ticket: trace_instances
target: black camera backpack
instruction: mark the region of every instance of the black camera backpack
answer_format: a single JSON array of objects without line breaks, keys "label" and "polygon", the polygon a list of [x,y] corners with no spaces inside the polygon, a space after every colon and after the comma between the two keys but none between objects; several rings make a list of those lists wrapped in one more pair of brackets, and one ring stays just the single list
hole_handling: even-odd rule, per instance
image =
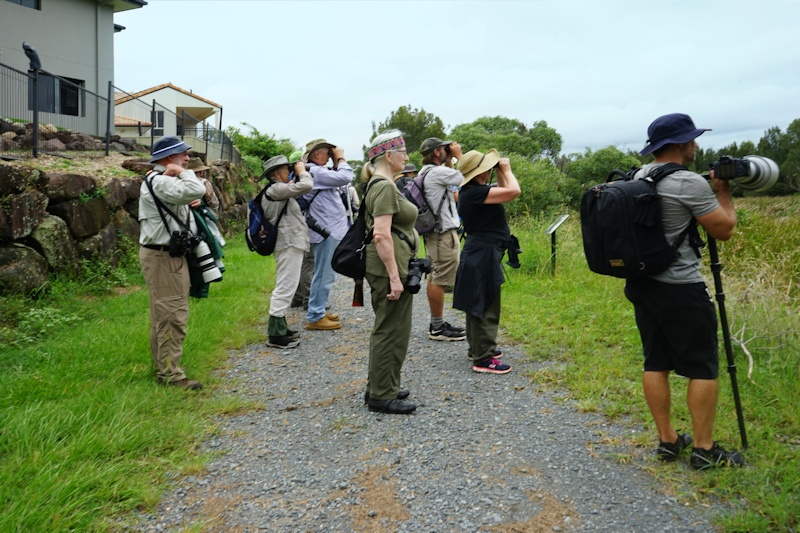
[{"label": "black camera backpack", "polygon": [[[661,200],[657,192],[656,184],[667,175],[688,168],[674,163],[668,163],[652,170],[642,179],[633,179],[639,168],[634,168],[626,173],[616,169],[610,173],[605,183],[592,187],[583,194],[580,211],[584,251],[589,268],[596,273],[620,278],[633,279],[650,276],[666,270],[678,256],[678,248],[686,237],[691,234],[692,245],[699,257],[699,249],[702,245],[694,218],[673,243],[668,242],[665,236],[662,220]],[[623,179],[613,181],[616,176]]]},{"label": "black camera backpack", "polygon": [[[268,183],[256,197],[248,202],[248,223],[245,233],[246,242],[250,251],[254,251],[263,256],[270,256],[274,251],[277,239],[278,227],[282,218],[286,211],[288,204],[288,199],[284,204],[274,225],[264,216],[261,204],[261,200],[265,195],[272,183]],[[267,194],[266,198],[271,200]]]}]

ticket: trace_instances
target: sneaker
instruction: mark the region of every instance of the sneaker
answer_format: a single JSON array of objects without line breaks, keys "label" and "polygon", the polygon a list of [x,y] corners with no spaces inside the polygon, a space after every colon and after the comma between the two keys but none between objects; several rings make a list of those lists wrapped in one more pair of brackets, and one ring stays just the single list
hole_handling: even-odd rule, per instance
[{"label": "sneaker", "polygon": [[293,340],[296,340],[300,338],[299,332],[295,330],[287,329],[286,332],[286,336]]},{"label": "sneaker", "polygon": [[446,322],[444,322],[440,329],[435,329],[431,323],[429,326],[429,337],[431,340],[446,341],[461,341],[466,339],[466,335],[464,331],[459,332],[455,330]]},{"label": "sneaker", "polygon": [[332,330],[341,328],[342,326],[341,322],[331,320],[324,316],[316,322],[306,324],[305,328],[308,330]]},{"label": "sneaker", "polygon": [[454,331],[458,333],[465,334],[466,331],[465,328],[454,326],[447,322],[444,322],[443,326],[448,329],[452,331]]},{"label": "sneaker", "polygon": [[490,358],[473,365],[473,371],[476,372],[482,373],[505,374],[511,372],[511,366],[500,361],[494,358]]},{"label": "sneaker", "polygon": [[[396,397],[399,400],[403,400],[407,399],[410,395],[410,391],[405,389],[400,389]],[[368,391],[364,393],[364,403],[369,403],[370,396]]]},{"label": "sneaker", "polygon": [[298,346],[300,341],[298,339],[289,337],[288,334],[283,336],[269,336],[269,341],[268,339],[267,346],[275,347],[282,349],[290,349]]},{"label": "sneaker", "polygon": [[714,442],[712,448],[708,450],[693,447],[690,462],[690,466],[695,469],[702,470],[719,467],[735,467],[744,465],[744,459],[741,453],[737,451],[733,451],[729,452],[724,449],[716,442]]},{"label": "sneaker", "polygon": [[658,460],[669,462],[677,460],[682,452],[690,446],[693,441],[692,437],[687,434],[678,434],[677,442],[671,443],[660,441],[656,451],[656,456]]}]

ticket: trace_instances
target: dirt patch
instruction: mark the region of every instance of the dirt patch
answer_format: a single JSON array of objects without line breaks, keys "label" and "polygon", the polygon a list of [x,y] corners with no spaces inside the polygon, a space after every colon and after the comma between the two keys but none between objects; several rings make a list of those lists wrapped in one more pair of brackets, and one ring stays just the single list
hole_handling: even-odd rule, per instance
[{"label": "dirt patch", "polygon": [[540,511],[527,521],[496,525],[490,528],[491,532],[502,533],[542,533],[556,531],[572,531],[578,524],[578,514],[573,508],[557,500],[552,494],[543,492],[531,492],[528,497],[534,502],[539,501],[542,507]]},{"label": "dirt patch", "polygon": [[15,167],[31,167],[39,169],[45,172],[56,172],[68,174],[79,174],[94,177],[100,185],[104,185],[113,178],[137,177],[138,173],[122,168],[122,164],[125,160],[146,158],[148,154],[139,154],[125,155],[118,152],[110,152],[107,157],[102,153],[91,152],[91,157],[87,153],[75,152],[74,156],[67,158],[48,155],[40,155],[37,159],[29,158],[1,162],[3,164]]},{"label": "dirt patch", "polygon": [[364,489],[361,498],[361,505],[355,506],[351,514],[355,532],[389,531],[396,531],[401,524],[411,516],[397,495],[397,481],[392,477],[388,466],[382,467],[371,467],[357,477],[356,482]]}]

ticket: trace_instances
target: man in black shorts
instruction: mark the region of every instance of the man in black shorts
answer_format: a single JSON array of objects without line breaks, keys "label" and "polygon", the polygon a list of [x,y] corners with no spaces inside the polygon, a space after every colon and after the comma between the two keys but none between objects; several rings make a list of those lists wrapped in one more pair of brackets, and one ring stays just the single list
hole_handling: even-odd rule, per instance
[{"label": "man in black shorts", "polygon": [[[645,396],[656,425],[660,442],[656,452],[657,459],[673,461],[694,442],[689,464],[696,469],[741,465],[745,461],[740,453],[727,451],[712,439],[718,392],[718,350],[716,313],[712,299],[700,272],[701,262],[688,237],[679,246],[679,257],[664,272],[639,280],[627,280],[625,295],[633,304],[645,355],[643,386]],[[662,218],[667,240],[673,243],[694,219],[712,237],[718,240],[731,239],[737,219],[730,195],[729,182],[712,178],[711,186],[702,176],[688,170],[680,170],[662,179],[657,186],[662,205]],[[648,129],[648,139],[641,155],[655,154],[655,161],[642,167],[636,178],[644,177],[653,168],[670,162],[685,165],[693,163],[698,146],[695,139],[707,130],[696,128],[690,117],[684,114],[670,114],[657,118]],[[689,378],[687,402],[692,421],[694,438],[687,434],[679,434],[671,425],[669,372],[674,370],[679,375]]]}]

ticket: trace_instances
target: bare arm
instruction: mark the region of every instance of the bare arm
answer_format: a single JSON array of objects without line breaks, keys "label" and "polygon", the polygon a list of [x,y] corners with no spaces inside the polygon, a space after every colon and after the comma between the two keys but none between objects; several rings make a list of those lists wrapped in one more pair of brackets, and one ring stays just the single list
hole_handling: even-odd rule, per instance
[{"label": "bare arm", "polygon": [[394,247],[391,232],[391,224],[393,215],[382,215],[374,218],[373,239],[378,254],[385,267],[389,277],[391,292],[386,298],[397,300],[404,289],[399,274],[394,254]]},{"label": "bare arm", "polygon": [[498,164],[497,171],[497,180],[498,186],[490,188],[489,192],[484,202],[486,204],[499,204],[508,202],[516,198],[522,193],[519,184],[510,167],[510,162],[508,158],[501,158]]},{"label": "bare arm", "polygon": [[708,235],[718,240],[727,240],[731,238],[733,234],[733,230],[737,222],[738,218],[731,199],[729,182],[725,180],[720,180],[712,177],[712,188],[715,190],[720,206],[712,212],[702,216],[697,216],[697,221],[706,231]]}]

